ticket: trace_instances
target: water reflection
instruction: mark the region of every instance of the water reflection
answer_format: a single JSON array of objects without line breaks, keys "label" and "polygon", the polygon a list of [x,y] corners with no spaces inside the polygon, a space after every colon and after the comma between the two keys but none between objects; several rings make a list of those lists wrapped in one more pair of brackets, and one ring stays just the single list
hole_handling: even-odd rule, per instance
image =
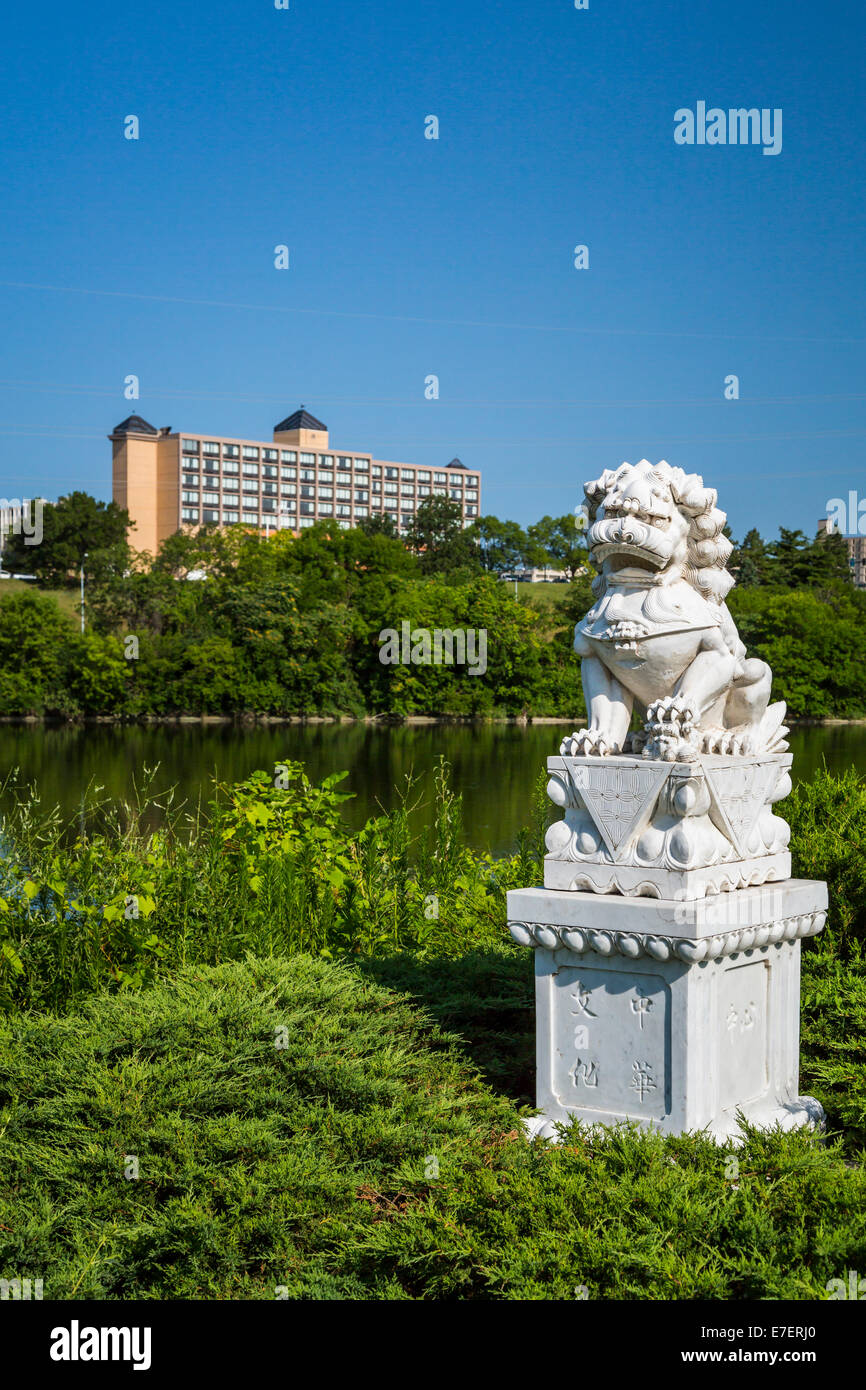
[{"label": "water reflection", "polygon": [[[342,789],[354,793],[354,800],[345,804],[345,816],[356,826],[381,808],[390,809],[409,772],[418,777],[414,822],[419,828],[426,820],[434,770],[441,753],[453,764],[455,786],[463,793],[467,842],[475,848],[503,855],[515,847],[517,832],[528,823],[534,783],[548,755],[556,752],[566,725],[515,726],[502,724],[391,726],[325,724],[239,727],[190,725],[47,727],[36,725],[0,726],[0,776],[16,765],[26,781],[35,783],[44,805],[60,804],[65,819],[79,818],[83,789],[91,782],[104,788],[103,795],[116,800],[131,798],[147,767],[160,766],[153,786],[161,793],[174,785],[191,808],[210,798],[212,776],[224,781],[239,780],[258,768],[271,770],[276,761],[302,760],[314,781],[344,768],[350,774]],[[866,725],[796,728],[791,735],[795,779],[812,777],[823,759],[834,772],[853,765],[866,773]]]}]

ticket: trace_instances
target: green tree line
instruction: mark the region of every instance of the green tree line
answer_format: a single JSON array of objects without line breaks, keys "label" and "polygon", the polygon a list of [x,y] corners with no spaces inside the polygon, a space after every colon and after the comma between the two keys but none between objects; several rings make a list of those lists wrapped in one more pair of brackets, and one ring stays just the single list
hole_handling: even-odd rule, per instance
[{"label": "green tree line", "polygon": [[[86,572],[86,631],[40,588],[0,590],[0,714],[7,716],[337,715],[582,716],[579,664],[572,651],[573,624],[593,602],[584,532],[573,516],[547,517],[527,528],[488,515],[464,530],[457,505],[437,497],[422,505],[410,534],[399,539],[386,517],[345,532],[321,521],[296,537],[285,531],[267,538],[239,528],[178,533],[166,539],[157,556],[137,554],[127,541],[127,513],[78,493],[45,508],[42,544],[28,547],[22,537],[9,537],[3,559],[6,570],[34,575],[42,587],[74,586],[82,562]],[[728,602],[749,651],[769,661],[775,674],[774,697],[787,700],[791,717],[866,716],[866,595],[852,585],[844,542],[783,530],[775,543],[749,532],[730,560],[739,581]],[[438,662],[382,664],[382,632],[409,629],[486,632],[485,667]],[[567,572],[571,582],[549,587],[505,584],[499,577],[534,564]]]}]

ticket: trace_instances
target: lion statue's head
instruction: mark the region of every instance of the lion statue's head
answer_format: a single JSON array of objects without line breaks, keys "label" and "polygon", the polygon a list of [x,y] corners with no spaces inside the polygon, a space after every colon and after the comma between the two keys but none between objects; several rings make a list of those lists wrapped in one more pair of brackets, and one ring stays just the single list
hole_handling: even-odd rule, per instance
[{"label": "lion statue's head", "polygon": [[600,572],[593,586],[598,593],[612,575],[636,577],[653,575],[652,583],[683,577],[707,600],[720,605],[735,582],[725,566],[733,548],[722,532],[727,518],[717,507],[717,490],[704,488],[702,477],[670,466],[665,460],[655,464],[643,459],[635,465],[624,463],[585,485],[589,520],[588,541],[593,561]]}]

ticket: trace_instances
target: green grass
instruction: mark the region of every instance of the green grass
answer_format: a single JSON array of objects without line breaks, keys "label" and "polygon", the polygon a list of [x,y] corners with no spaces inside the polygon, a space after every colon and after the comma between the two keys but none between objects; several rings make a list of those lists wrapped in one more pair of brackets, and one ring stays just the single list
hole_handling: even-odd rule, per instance
[{"label": "green grass", "polygon": [[[840,1145],[803,1135],[750,1134],[731,1173],[732,1152],[700,1138],[665,1139],[618,1130],[592,1143],[573,1126],[560,1147],[526,1142],[516,1106],[481,1081],[466,1048],[404,996],[361,977],[353,967],[300,957],[186,970],[171,985],[88,1003],[78,1017],[19,1019],[2,1038],[0,1073],[0,1271],[44,1279],[46,1298],[275,1298],[280,1288],[296,1299],[574,1299],[580,1285],[594,1298],[821,1298],[828,1280],[866,1261],[866,1171],[844,1161]],[[138,1178],[126,1177],[132,1155],[138,1162]]]},{"label": "green grass", "polygon": [[44,597],[53,599],[61,611],[74,618],[80,619],[80,591],[76,588],[48,589],[31,582],[13,579],[0,581],[0,598],[8,594],[25,591],[35,591]]}]

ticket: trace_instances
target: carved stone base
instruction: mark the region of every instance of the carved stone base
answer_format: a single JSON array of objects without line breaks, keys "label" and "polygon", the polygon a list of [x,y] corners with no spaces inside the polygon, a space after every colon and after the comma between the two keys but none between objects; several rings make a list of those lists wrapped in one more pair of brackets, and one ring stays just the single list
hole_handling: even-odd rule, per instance
[{"label": "carved stone base", "polygon": [[789,753],[744,756],[699,754],[688,764],[628,756],[561,756],[548,758],[548,795],[563,811],[563,819],[550,826],[546,834],[545,887],[655,897],[697,897],[790,877],[789,828],[771,807],[791,790]]},{"label": "carved stone base", "polygon": [[529,1123],[530,1133],[555,1137],[557,1123],[614,1124],[629,1120],[665,1133],[705,1131],[718,1141],[741,1138],[736,1112],[759,1127],[820,1125],[824,1114],[818,1102],[798,1094],[800,939],[824,928],[828,894],[825,883],[791,879],[767,888],[748,888],[692,902],[617,897],[535,888],[508,893],[509,928],[514,939],[535,949],[537,1032],[537,1105],[544,1113]]},{"label": "carved stone base", "polygon": [[546,857],[544,869],[545,888],[666,899],[693,899],[791,878],[791,854],[784,851],[775,854],[710,866],[687,869],[671,869],[614,864],[576,863]]}]

